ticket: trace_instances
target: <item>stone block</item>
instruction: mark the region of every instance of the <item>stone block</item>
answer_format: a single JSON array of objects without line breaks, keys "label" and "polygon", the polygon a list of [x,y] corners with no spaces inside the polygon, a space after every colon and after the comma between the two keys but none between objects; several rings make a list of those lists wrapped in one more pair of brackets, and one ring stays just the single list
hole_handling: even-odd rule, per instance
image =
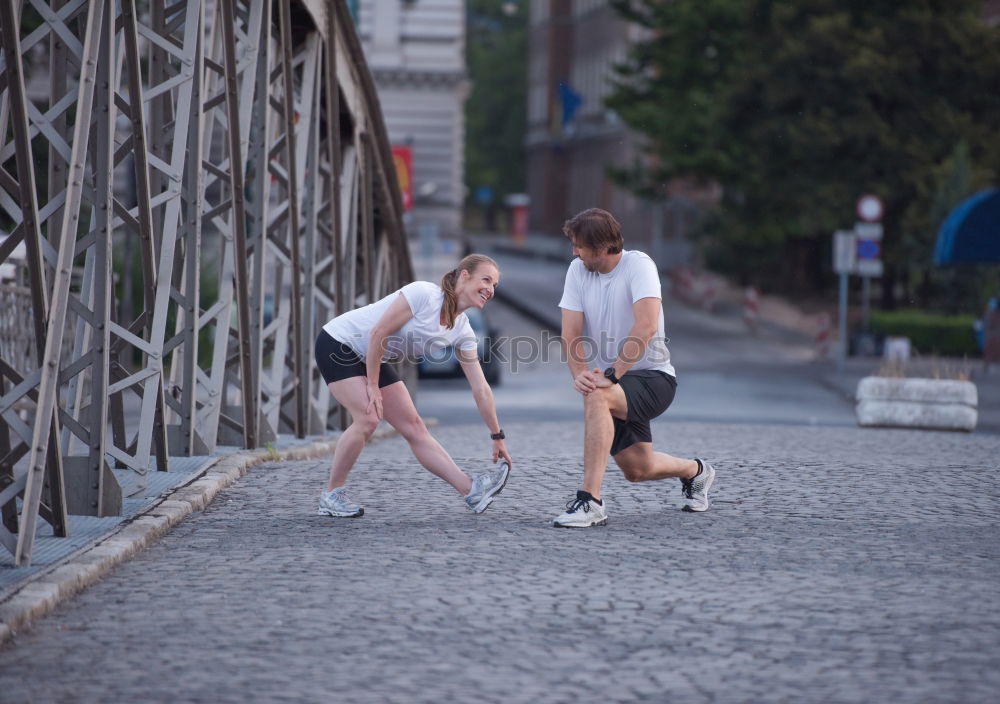
[{"label": "stone block", "polygon": [[969,381],[913,378],[865,377],[859,383],[856,394],[856,414],[859,425],[866,427],[895,427],[963,431],[973,431],[977,422],[977,388]]}]

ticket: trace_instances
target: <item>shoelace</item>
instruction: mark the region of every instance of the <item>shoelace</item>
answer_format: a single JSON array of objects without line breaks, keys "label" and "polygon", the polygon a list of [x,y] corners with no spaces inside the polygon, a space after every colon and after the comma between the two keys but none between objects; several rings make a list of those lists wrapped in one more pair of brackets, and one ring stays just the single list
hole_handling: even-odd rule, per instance
[{"label": "shoelace", "polygon": [[569,501],[566,505],[567,511],[569,513],[575,513],[578,509],[582,508],[584,512],[589,512],[591,509],[589,501],[583,499],[575,498]]},{"label": "shoelace", "polygon": [[343,504],[353,504],[355,503],[346,491],[341,491],[332,495],[331,498],[335,501],[339,502]]},{"label": "shoelace", "polygon": [[693,499],[694,479],[687,479],[681,478],[682,490],[682,495],[686,498]]}]

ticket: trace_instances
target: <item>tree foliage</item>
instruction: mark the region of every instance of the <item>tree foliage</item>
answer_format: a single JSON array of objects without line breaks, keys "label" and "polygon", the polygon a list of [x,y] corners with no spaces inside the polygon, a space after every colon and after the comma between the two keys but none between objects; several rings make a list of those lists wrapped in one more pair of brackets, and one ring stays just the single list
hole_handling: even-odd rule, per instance
[{"label": "tree foliage", "polygon": [[465,182],[471,194],[480,186],[492,187],[497,197],[524,189],[524,172],[523,143],[525,133],[527,74],[527,1],[469,0],[466,7],[468,16],[466,56],[471,88],[466,104]]},{"label": "tree foliage", "polygon": [[630,126],[648,136],[649,160],[622,176],[635,189],[658,194],[672,178],[712,181],[723,185],[723,200],[706,230],[719,262],[740,273],[769,271],[769,283],[790,288],[818,288],[828,282],[831,232],[853,225],[855,201],[863,193],[877,193],[885,204],[883,256],[887,264],[883,300],[889,304],[898,282],[905,292],[916,291],[927,277],[939,215],[932,206],[958,144],[967,145],[969,192],[996,180],[1000,159],[1000,93],[995,86],[1000,70],[1000,31],[984,23],[982,3],[974,0],[631,0],[613,0],[622,14],[648,29],[650,38],[634,46],[609,103]]}]

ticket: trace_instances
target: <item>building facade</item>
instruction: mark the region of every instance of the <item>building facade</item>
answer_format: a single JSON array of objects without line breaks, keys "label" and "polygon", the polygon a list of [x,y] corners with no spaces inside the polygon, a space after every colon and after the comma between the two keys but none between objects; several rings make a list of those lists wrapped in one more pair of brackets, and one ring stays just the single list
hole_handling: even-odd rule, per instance
[{"label": "building facade", "polygon": [[463,0],[360,0],[357,4],[357,23],[364,51],[377,88],[390,141],[395,146],[409,147],[412,151],[413,176],[412,191],[414,205],[410,225],[411,234],[429,230],[448,238],[460,234],[464,195],[463,158],[464,132],[464,103],[468,90],[465,62],[465,4]]},{"label": "building facade", "polygon": [[641,137],[632,131],[603,102],[613,88],[614,65],[625,60],[630,46],[644,37],[645,29],[621,19],[606,0],[532,0],[529,31],[528,121],[526,143],[528,193],[531,199],[530,229],[539,233],[559,234],[563,221],[589,206],[610,210],[623,225],[628,246],[646,251],[665,269],[689,264],[693,253],[688,238],[703,192],[690,192],[681,184],[671,184],[669,199],[653,202],[642,199],[615,184],[608,174],[609,168],[630,166],[642,157]]}]

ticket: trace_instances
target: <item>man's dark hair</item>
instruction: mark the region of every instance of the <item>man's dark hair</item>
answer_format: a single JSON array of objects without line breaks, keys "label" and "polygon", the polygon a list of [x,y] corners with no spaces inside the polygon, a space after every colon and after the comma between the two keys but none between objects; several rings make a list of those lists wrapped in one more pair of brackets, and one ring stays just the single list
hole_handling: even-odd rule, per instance
[{"label": "man's dark hair", "polygon": [[577,245],[598,251],[604,250],[609,254],[616,254],[622,251],[624,243],[620,224],[609,212],[599,208],[590,208],[579,213],[565,222],[562,229],[565,235],[571,239]]}]

